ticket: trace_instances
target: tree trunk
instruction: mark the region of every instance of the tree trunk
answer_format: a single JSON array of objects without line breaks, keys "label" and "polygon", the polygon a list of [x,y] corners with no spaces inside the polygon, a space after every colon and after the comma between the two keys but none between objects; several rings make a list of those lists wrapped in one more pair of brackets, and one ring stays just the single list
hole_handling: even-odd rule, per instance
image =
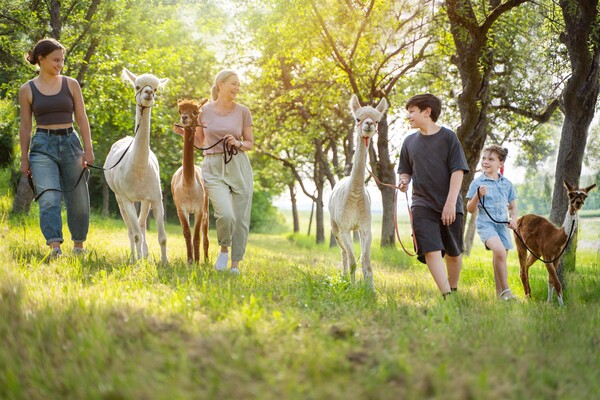
[{"label": "tree trunk", "polygon": [[299,219],[297,205],[297,200],[296,193],[294,185],[294,183],[289,183],[288,186],[290,197],[292,210],[293,226],[293,232],[298,234],[299,230]]},{"label": "tree trunk", "polygon": [[[387,113],[385,114],[379,123],[378,129],[377,148],[378,158],[374,157],[373,152],[370,152],[372,161],[371,168],[377,175],[379,180],[383,183],[395,186],[396,182],[395,166],[390,157]],[[395,189],[388,186],[377,184],[381,193],[382,207],[381,247],[392,247],[395,243],[395,233],[394,218],[395,206],[394,199]]]},{"label": "tree trunk", "polygon": [[18,214],[22,213],[26,214],[30,211],[31,204],[34,198],[34,194],[30,186],[29,187],[28,179],[26,175],[21,174],[16,193],[13,200],[12,214]]},{"label": "tree trunk", "polygon": [[56,0],[51,0],[50,5],[50,26],[52,30],[51,33],[52,38],[59,40],[61,35],[62,29],[62,25],[61,12],[60,8],[61,6],[60,1]]},{"label": "tree trunk", "polygon": [[[560,35],[560,39],[566,46],[571,64],[572,75],[567,82],[563,91],[561,108],[565,116],[560,141],[555,173],[555,180],[550,218],[556,225],[561,225],[568,209],[568,201],[563,184],[564,180],[573,185],[579,185],[583,159],[589,128],[594,115],[600,88],[599,78],[600,40],[597,33],[600,28],[600,22],[598,16],[598,0],[561,0],[559,4],[563,11],[563,16],[565,23],[565,32]],[[575,271],[577,242],[575,239],[565,253],[560,267],[563,272]]]},{"label": "tree trunk", "polygon": [[471,214],[470,215],[469,221],[467,225],[467,229],[465,234],[464,243],[465,250],[464,251],[466,256],[469,256],[472,249],[475,236],[476,228],[476,218],[478,213],[476,210],[475,213]]},{"label": "tree trunk", "polygon": [[324,211],[323,190],[322,186],[317,189],[316,214],[316,243],[325,243],[324,224]]}]

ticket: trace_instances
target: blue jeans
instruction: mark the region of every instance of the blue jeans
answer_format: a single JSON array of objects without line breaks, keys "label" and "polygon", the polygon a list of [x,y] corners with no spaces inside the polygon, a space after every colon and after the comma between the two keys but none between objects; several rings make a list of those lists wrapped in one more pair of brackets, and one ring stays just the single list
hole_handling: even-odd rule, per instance
[{"label": "blue jeans", "polygon": [[40,226],[47,244],[54,242],[63,243],[61,208],[61,201],[64,196],[67,213],[67,221],[72,240],[77,243],[86,241],[89,226],[90,208],[87,180],[90,171],[85,172],[78,185],[77,182],[83,170],[82,163],[83,149],[79,137],[76,132],[65,135],[56,135],[40,132],[36,132],[31,142],[29,156],[30,168],[35,188],[36,195],[49,188],[62,190],[64,193],[53,190],[46,192],[38,199]]}]

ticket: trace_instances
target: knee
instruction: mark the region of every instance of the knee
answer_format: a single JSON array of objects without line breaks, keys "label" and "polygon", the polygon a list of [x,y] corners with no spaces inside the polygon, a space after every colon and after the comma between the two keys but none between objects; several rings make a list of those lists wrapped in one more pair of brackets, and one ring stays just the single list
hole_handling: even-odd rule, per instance
[{"label": "knee", "polygon": [[217,218],[217,222],[218,220],[219,222],[227,225],[232,226],[236,223],[236,219],[232,209],[229,209],[225,210],[221,210],[220,214]]}]

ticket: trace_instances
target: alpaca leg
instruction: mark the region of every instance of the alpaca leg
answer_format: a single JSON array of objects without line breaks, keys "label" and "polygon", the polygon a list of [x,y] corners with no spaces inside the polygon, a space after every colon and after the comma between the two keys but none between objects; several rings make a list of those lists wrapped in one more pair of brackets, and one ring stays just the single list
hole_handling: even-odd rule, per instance
[{"label": "alpaca leg", "polygon": [[348,260],[347,253],[341,240],[340,231],[339,227],[335,221],[330,220],[331,228],[333,234],[339,247],[340,247],[340,251],[342,256],[342,275],[345,276],[348,274]]},{"label": "alpaca leg", "polygon": [[158,239],[161,249],[161,262],[164,264],[168,263],[166,244],[167,244],[167,239],[165,230],[164,217],[164,213],[162,201],[157,201],[152,203],[152,207],[154,215],[156,222],[158,234]]},{"label": "alpaca leg", "polygon": [[192,264],[193,260],[192,249],[190,228],[188,216],[180,210],[178,208],[177,212],[180,223],[182,228],[182,232],[184,237],[186,246],[187,262]]},{"label": "alpaca leg", "polygon": [[118,197],[118,201],[122,216],[128,228],[128,232],[130,241],[130,248],[131,252],[130,259],[133,264],[134,262],[142,256],[141,249],[141,234],[139,226],[136,222],[137,219],[135,206],[133,202],[120,200]]},{"label": "alpaca leg", "polygon": [[142,258],[146,259],[149,253],[148,248],[148,243],[146,237],[146,228],[149,211],[150,207],[150,203],[147,201],[142,201],[140,205],[140,212],[138,218],[138,223],[140,228],[141,234],[141,244]]},{"label": "alpaca leg", "polygon": [[374,288],[373,273],[371,267],[370,258],[370,254],[372,237],[371,233],[369,229],[364,230],[360,231],[361,253],[361,259],[363,274],[364,279],[367,286],[372,289]]},{"label": "alpaca leg", "polygon": [[353,250],[352,232],[344,232],[340,234],[340,239],[339,243],[342,250],[342,254],[344,263],[344,273],[345,277],[350,271],[350,277],[352,284],[355,284],[356,261]]},{"label": "alpaca leg", "polygon": [[204,260],[208,262],[209,244],[209,239],[208,235],[209,227],[209,223],[208,210],[206,213],[202,213],[201,215],[202,221],[202,226],[201,230],[202,232],[203,250]]},{"label": "alpaca leg", "polygon": [[528,257],[527,250],[517,238],[516,242],[519,261],[520,269],[520,276],[523,286],[525,295],[528,297],[531,297],[531,289],[530,289],[528,272],[530,264],[528,264],[527,255]]},{"label": "alpaca leg", "polygon": [[[560,261],[561,260],[555,261],[557,262],[546,264],[549,275],[549,288],[550,290],[550,282],[556,290],[558,301],[560,306],[564,306],[562,295],[562,286],[558,276],[556,270]],[[552,300],[551,299],[551,295],[549,290],[548,301]]]},{"label": "alpaca leg", "polygon": [[200,235],[201,217],[200,213],[195,213],[194,216],[194,224],[193,247],[193,252],[194,260],[197,264],[199,262],[200,254],[199,250],[200,240]]}]

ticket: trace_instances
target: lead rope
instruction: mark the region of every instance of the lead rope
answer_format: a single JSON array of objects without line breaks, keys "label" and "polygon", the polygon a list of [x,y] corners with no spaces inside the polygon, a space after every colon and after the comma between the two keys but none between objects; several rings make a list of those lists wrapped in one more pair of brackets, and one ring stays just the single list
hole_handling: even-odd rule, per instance
[{"label": "lead rope", "polygon": [[[565,245],[559,254],[555,259],[548,261],[544,260],[533,252],[527,245],[519,233],[518,230],[514,230],[516,236],[519,240],[534,257],[541,262],[549,264],[559,260],[562,255],[568,246],[573,234],[575,223],[574,219],[571,224],[571,229],[567,241]],[[498,221],[493,218],[488,211],[485,206],[485,196],[480,195],[480,187],[478,187],[477,190],[479,201],[484,211],[493,222],[500,224],[509,224],[509,221]]]},{"label": "lead rope", "polygon": [[418,255],[418,247],[414,230],[412,211],[411,211],[408,198],[408,192],[403,192],[405,193],[408,212],[411,229],[411,234],[413,242],[414,249],[414,253],[409,252],[404,245],[401,239],[399,232],[397,217],[397,190],[399,190],[399,186],[385,183],[379,180],[367,166],[367,170],[377,183],[377,184],[395,189],[394,194],[394,224],[396,236],[402,248],[407,255],[411,257]]}]

